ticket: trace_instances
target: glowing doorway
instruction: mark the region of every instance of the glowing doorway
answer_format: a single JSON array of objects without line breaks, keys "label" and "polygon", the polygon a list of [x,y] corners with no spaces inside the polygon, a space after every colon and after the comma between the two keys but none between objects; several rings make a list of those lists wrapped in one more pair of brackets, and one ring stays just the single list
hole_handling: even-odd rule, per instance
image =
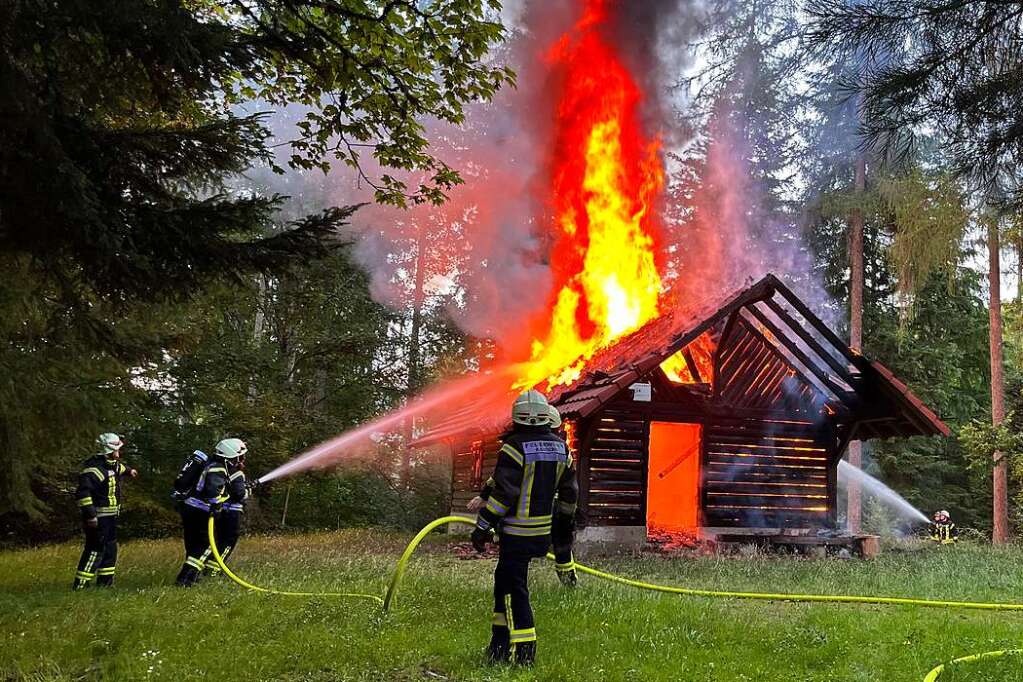
[{"label": "glowing doorway", "polygon": [[651,422],[650,429],[646,520],[648,531],[684,531],[695,532],[699,525],[699,503],[701,426],[696,424],[661,422]]}]

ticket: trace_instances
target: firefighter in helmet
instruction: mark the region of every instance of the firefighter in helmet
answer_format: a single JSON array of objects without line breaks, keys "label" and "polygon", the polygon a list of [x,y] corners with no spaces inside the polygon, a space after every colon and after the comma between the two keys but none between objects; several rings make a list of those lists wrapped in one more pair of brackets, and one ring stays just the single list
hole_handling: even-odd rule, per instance
[{"label": "firefighter in helmet", "polygon": [[[568,587],[575,587],[578,581],[572,549],[575,529],[575,517],[561,514],[554,514],[552,521],[551,537],[552,541],[552,550],[555,557],[555,571],[562,585]],[[494,488],[494,481],[492,477],[487,479],[479,494],[468,503],[467,508],[470,512],[478,512],[487,502]],[[550,420],[550,429],[558,436],[565,440],[564,434],[561,430],[562,420],[559,411],[554,405],[548,405]]]},{"label": "firefighter in helmet", "polygon": [[[226,491],[227,497],[221,512],[215,521],[215,542],[222,559],[226,559],[237,546],[241,531],[241,520],[245,505],[256,482],[248,482],[245,473],[245,453],[233,459],[228,459],[225,463],[228,473],[228,479]],[[213,576],[219,575],[220,567],[216,561],[207,560],[205,569],[207,574]]]},{"label": "firefighter in helmet", "polygon": [[933,522],[930,527],[930,539],[936,543],[942,545],[947,545],[954,544],[958,541],[959,531],[951,519],[949,512],[945,510],[941,510],[934,513]]},{"label": "firefighter in helmet", "polygon": [[85,541],[73,585],[76,590],[85,588],[95,576],[97,586],[109,587],[113,586],[117,555],[116,527],[121,505],[121,479],[125,474],[135,479],[138,474],[136,470],[125,465],[121,460],[122,439],[116,433],[104,433],[96,439],[100,452],[85,461],[79,475],[76,498],[81,511]]},{"label": "firefighter in helmet", "polygon": [[550,429],[551,415],[547,401],[538,391],[530,390],[519,396],[512,406],[512,430],[504,437],[492,478],[493,488],[484,507],[479,512],[471,539],[476,550],[482,552],[497,532],[500,536],[499,557],[494,576],[494,605],[491,640],[487,650],[488,661],[497,663],[510,660],[512,656],[518,665],[531,665],[535,659],[537,639],[528,590],[528,568],[531,560],[545,555],[551,543],[551,529],[553,516],[574,517],[578,490],[572,458],[565,441]]},{"label": "firefighter in helmet", "polygon": [[[220,441],[216,446],[214,454],[206,459],[191,484],[180,508],[182,519],[185,550],[185,559],[175,583],[183,587],[190,587],[197,582],[211,554],[208,535],[208,522],[211,515],[215,517],[220,515],[224,503],[229,500],[228,485],[230,481],[228,463],[246,454],[247,446],[240,438],[228,438]],[[182,469],[183,475],[189,462]]]}]

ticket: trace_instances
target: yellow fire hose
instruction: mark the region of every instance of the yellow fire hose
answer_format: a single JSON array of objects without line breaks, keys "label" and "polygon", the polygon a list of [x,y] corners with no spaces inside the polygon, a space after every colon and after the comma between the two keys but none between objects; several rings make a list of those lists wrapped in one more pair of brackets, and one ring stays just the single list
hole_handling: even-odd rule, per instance
[{"label": "yellow fire hose", "polygon": [[[575,562],[575,567],[579,572],[609,581],[636,588],[665,593],[692,596],[754,600],[820,603],[850,603],[911,606],[998,611],[1023,611],[1023,603],[994,603],[951,601],[873,596],[839,595],[816,595],[719,591],[667,586],[644,582],[601,571]],[[441,526],[456,523],[473,525],[473,521],[461,516],[444,516],[426,525],[409,543],[397,563],[384,598],[373,595],[354,593],[318,593],[281,591],[256,586],[240,578],[227,567],[216,546],[214,532],[214,519],[210,517],[208,529],[211,550],[219,566],[228,577],[241,586],[258,592],[288,596],[331,596],[367,599],[380,603],[386,611],[391,609],[395,594],[403,579],[408,563],[418,546],[432,531]],[[1023,648],[988,652],[958,658],[934,668],[924,677],[924,682],[936,682],[947,667],[990,659],[1023,654]],[[548,553],[549,560],[555,558]]]},{"label": "yellow fire hose", "polygon": [[319,596],[334,597],[346,597],[370,600],[383,604],[383,600],[379,596],[359,593],[325,593],[284,591],[265,588],[250,583],[239,577],[228,568],[216,545],[213,516],[210,516],[208,524],[208,536],[212,553],[221,570],[234,582],[247,589],[258,592],[286,596],[309,597]]}]

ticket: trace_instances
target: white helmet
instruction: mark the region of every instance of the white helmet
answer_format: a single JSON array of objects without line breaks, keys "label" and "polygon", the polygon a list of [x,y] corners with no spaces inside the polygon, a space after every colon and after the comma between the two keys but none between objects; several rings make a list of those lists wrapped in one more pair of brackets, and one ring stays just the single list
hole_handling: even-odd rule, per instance
[{"label": "white helmet", "polygon": [[512,408],[512,421],[518,424],[535,426],[544,425],[549,425],[551,421],[550,408],[545,397],[539,392],[535,390],[528,390],[520,395],[515,401]]},{"label": "white helmet", "polygon": [[124,444],[120,436],[115,433],[103,433],[96,439],[102,450],[101,454],[110,454],[120,449]]},{"label": "white helmet", "polygon": [[561,427],[562,423],[562,419],[558,410],[555,406],[549,404],[548,406],[550,423],[550,427],[553,429],[557,429]]},{"label": "white helmet", "polygon": [[217,455],[225,459],[235,459],[245,455],[247,451],[247,446],[241,439],[235,438],[228,438],[220,441],[216,446],[215,451]]}]

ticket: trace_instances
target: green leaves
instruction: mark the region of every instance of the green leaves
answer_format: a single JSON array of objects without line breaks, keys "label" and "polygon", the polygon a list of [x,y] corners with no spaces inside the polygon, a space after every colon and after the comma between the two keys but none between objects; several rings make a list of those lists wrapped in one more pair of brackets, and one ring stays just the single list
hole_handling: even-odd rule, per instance
[{"label": "green leaves", "polygon": [[1014,425],[1014,415],[1008,414],[1005,422],[995,426],[990,421],[972,420],[961,428],[958,435],[971,459],[971,466],[978,467],[989,471],[995,463],[993,456],[997,453],[1008,460],[1017,476],[1023,471],[1023,435]]},{"label": "green leaves", "polygon": [[[279,205],[277,197],[233,195],[224,190],[234,175],[252,167],[275,165],[264,115],[236,115],[234,107],[303,105],[309,109],[285,163],[296,170],[326,170],[338,159],[359,171],[380,202],[402,205],[442,201],[461,176],[431,154],[422,121],[428,118],[460,124],[466,103],[488,99],[514,76],[507,68],[487,61],[489,50],[503,38],[504,29],[492,19],[500,5],[492,0],[377,1],[351,0],[200,0],[188,3],[124,3],[117,0],[43,1],[17,4],[11,11],[11,40],[0,42],[5,69],[1,70],[0,185],[0,250],[24,252],[55,269],[58,258],[79,263],[82,280],[102,294],[147,299],[191,293],[202,279],[240,263],[229,247],[247,243],[250,255]],[[276,264],[313,253],[275,250]],[[310,240],[292,240],[293,246],[313,246]],[[269,251],[257,260],[274,266]]]},{"label": "green leaves", "polygon": [[293,141],[292,166],[303,169],[321,165],[331,156],[360,169],[367,160],[355,143],[366,143],[371,157],[382,166],[410,172],[428,172],[427,180],[411,189],[406,179],[393,176],[377,178],[363,177],[373,185],[377,201],[398,205],[443,201],[445,192],[458,182],[457,173],[432,174],[442,164],[429,154],[421,120],[427,117],[457,124],[463,120],[465,103],[491,99],[499,87],[514,82],[514,74],[506,67],[486,63],[485,56],[504,36],[503,26],[487,18],[500,8],[493,0],[438,0],[428,3],[393,1],[384,3],[349,0],[285,0],[281,2],[257,2],[250,9],[233,2],[235,18],[267,64],[287,65],[287,70],[258,68],[243,76],[258,82],[261,96],[270,99],[302,100],[313,104],[302,129],[302,137]]},{"label": "green leaves", "polygon": [[926,284],[931,273],[941,271],[948,275],[950,287],[952,274],[962,255],[962,244],[969,222],[969,215],[961,185],[948,173],[926,175],[920,168],[915,167],[909,172],[899,176],[884,176],[877,181],[877,190],[884,208],[895,218],[895,234],[889,252],[895,268],[900,292],[911,296]]}]

